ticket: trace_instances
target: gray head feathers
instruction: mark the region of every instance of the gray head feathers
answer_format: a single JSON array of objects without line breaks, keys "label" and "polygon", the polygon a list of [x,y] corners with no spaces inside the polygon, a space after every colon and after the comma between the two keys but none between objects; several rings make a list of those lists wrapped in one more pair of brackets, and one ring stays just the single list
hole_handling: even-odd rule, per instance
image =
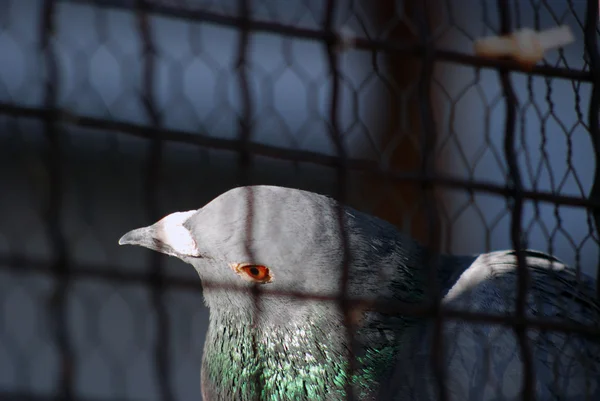
[{"label": "gray head feathers", "polygon": [[[139,245],[177,257],[194,266],[203,281],[224,285],[251,287],[252,282],[244,272],[237,271],[232,265],[255,265],[267,267],[272,278],[265,288],[286,291],[299,291],[322,295],[337,296],[340,290],[343,258],[341,230],[338,219],[338,205],[333,199],[313,193],[294,189],[269,186],[252,186],[232,189],[196,211],[173,213],[151,226],[133,230],[122,237],[119,243]],[[407,288],[403,275],[416,273],[397,267],[415,265],[421,254],[421,247],[411,240],[403,236],[390,224],[344,206],[344,228],[347,232],[351,253],[352,279],[349,296],[384,296],[397,297],[396,289],[389,283],[398,282]],[[208,291],[208,302],[211,307],[212,300]]]}]

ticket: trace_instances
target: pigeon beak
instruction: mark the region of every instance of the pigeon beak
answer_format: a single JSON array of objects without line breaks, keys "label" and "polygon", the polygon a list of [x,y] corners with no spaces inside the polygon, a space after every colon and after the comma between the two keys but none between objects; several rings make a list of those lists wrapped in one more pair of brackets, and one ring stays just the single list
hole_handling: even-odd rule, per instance
[{"label": "pigeon beak", "polygon": [[128,232],[119,239],[119,245],[136,245],[141,246],[166,254],[178,257],[186,256],[193,257],[202,257],[190,232],[183,224],[195,211],[189,211],[187,212],[178,212],[170,214],[151,226],[139,228]]},{"label": "pigeon beak", "polygon": [[149,226],[131,230],[124,235],[118,240],[119,245],[133,245],[140,246],[169,255],[177,256],[168,244],[163,243],[160,238],[161,238],[160,231],[156,230],[155,226]]},{"label": "pigeon beak", "polygon": [[149,232],[151,227],[142,227],[144,228],[139,228],[128,232],[124,235],[118,241],[119,245],[134,245],[147,246],[145,243],[147,238],[152,237],[152,236]]}]

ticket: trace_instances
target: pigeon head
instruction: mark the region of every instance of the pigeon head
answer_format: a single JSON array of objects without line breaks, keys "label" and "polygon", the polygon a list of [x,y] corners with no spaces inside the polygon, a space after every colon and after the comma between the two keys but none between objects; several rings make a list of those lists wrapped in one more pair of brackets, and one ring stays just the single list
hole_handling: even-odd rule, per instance
[{"label": "pigeon head", "polygon": [[[194,266],[203,282],[205,298],[209,307],[222,311],[245,311],[251,303],[250,290],[253,286],[280,291],[298,291],[336,296],[340,289],[343,251],[337,204],[333,199],[309,192],[287,188],[268,186],[249,186],[229,190],[198,210],[172,213],[150,226],[130,231],[119,240],[120,244],[138,245],[176,257]],[[274,296],[263,298],[263,309],[289,317],[292,300]],[[344,210],[348,233],[352,233],[351,214]],[[224,287],[236,287],[236,294],[223,295]],[[349,235],[349,241],[358,241],[357,235]]]}]

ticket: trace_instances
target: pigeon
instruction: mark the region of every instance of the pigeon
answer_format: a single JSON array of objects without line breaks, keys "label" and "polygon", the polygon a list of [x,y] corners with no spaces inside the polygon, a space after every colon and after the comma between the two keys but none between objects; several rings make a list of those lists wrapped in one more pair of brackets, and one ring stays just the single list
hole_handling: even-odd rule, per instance
[{"label": "pigeon", "polygon": [[[350,396],[358,400],[455,400],[521,400],[525,373],[532,372],[532,391],[537,400],[600,400],[600,337],[598,333],[600,306],[594,295],[594,280],[570,268],[554,257],[531,250],[522,250],[529,274],[529,286],[524,308],[525,317],[591,327],[589,332],[550,331],[537,326],[526,331],[526,347],[522,348],[513,326],[446,318],[439,323],[434,317],[398,311],[392,305],[421,306],[438,299],[440,309],[513,316],[516,309],[518,274],[517,252],[511,250],[461,256],[432,252],[387,222],[344,205],[327,196],[292,188],[261,185],[233,188],[197,210],[172,213],[152,225],[130,231],[121,237],[118,244],[138,245],[178,258],[194,267],[201,280],[204,299],[210,313],[201,366],[201,391],[204,400],[343,400]],[[347,300],[358,300],[346,314],[336,298],[345,293]],[[523,355],[531,355],[526,366]]]}]

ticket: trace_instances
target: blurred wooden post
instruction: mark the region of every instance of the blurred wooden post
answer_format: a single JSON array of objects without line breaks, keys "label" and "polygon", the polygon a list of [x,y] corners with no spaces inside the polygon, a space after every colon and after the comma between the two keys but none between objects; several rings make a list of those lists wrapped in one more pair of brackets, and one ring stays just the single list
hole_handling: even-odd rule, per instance
[{"label": "blurred wooden post", "polygon": [[[381,138],[383,149],[394,144],[395,148],[391,154],[389,167],[396,171],[406,171],[419,173],[421,169],[423,135],[427,135],[422,126],[418,88],[422,66],[419,57],[408,57],[388,52],[382,59],[386,62],[392,78],[400,92],[393,95],[390,104],[381,104],[381,107],[389,107],[389,118],[386,122]],[[428,222],[428,211],[424,206],[424,194],[420,183],[405,183],[391,182],[380,177],[365,176],[360,184],[363,193],[385,194],[372,210],[374,214],[400,227],[408,223],[412,235],[423,243],[429,243]],[[438,0],[426,1],[427,5],[420,4],[420,0],[405,0],[402,5],[393,0],[380,0],[372,3],[377,26],[388,26],[391,17],[396,18],[397,22],[386,38],[401,43],[419,43],[418,30],[418,13],[426,9],[431,29],[435,28],[439,18],[435,18],[433,10],[438,10]],[[426,138],[429,144],[435,144],[435,138]],[[430,211],[435,214],[431,217],[439,221],[439,217],[435,211]],[[441,199],[436,199],[436,211]],[[396,7],[404,7],[403,12]],[[402,118],[409,119],[403,123]],[[406,21],[412,21],[409,26]],[[436,109],[432,103],[432,110]]]}]

